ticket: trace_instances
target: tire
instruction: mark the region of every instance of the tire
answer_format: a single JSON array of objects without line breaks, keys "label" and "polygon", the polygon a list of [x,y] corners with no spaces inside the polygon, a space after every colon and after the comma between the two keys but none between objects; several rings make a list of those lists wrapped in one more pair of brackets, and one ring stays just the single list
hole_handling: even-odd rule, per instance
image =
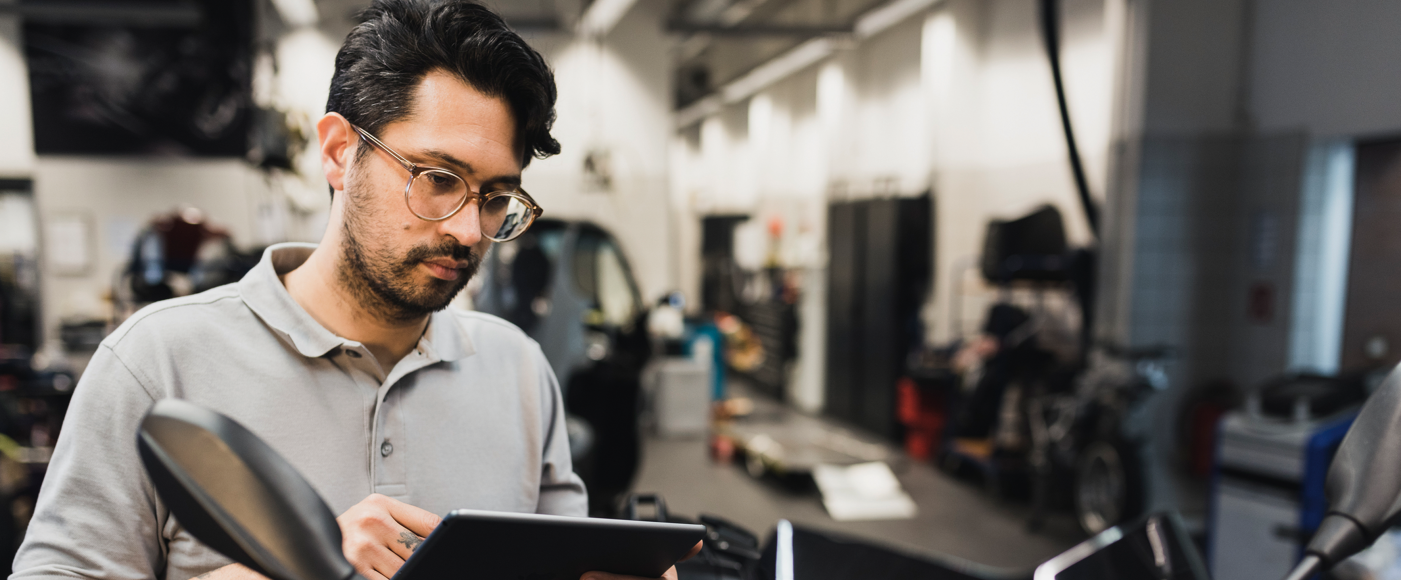
[{"label": "tire", "polygon": [[1137,452],[1123,442],[1099,439],[1092,442],[1077,456],[1073,494],[1076,521],[1087,534],[1093,535],[1138,516],[1142,510],[1144,493],[1141,463]]}]

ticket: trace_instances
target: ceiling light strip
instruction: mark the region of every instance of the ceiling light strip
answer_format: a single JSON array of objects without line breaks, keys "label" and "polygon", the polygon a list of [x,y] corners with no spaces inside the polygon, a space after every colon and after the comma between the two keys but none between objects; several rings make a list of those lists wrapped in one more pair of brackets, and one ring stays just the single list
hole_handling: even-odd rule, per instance
[{"label": "ceiling light strip", "polygon": [[857,40],[864,40],[882,32],[912,16],[921,13],[942,0],[894,0],[864,14],[857,20],[854,26],[854,32]]},{"label": "ceiling light strip", "polygon": [[[749,72],[721,87],[718,95],[711,95],[677,112],[676,116],[677,128],[684,128],[718,112],[722,106],[739,102],[788,77],[832,55],[837,50],[837,41],[832,37],[822,37],[809,40],[786,52],[760,65]],[[893,26],[938,4],[943,0],[893,0],[861,16],[853,26],[855,39],[864,40],[886,30]],[[608,0],[598,0],[597,5]]]},{"label": "ceiling light strip", "polygon": [[677,129],[684,128],[701,121],[710,116],[719,112],[724,104],[716,93],[699,100],[676,113]]},{"label": "ceiling light strip", "polygon": [[725,104],[738,102],[791,75],[826,58],[835,52],[836,44],[832,39],[823,37],[809,40],[773,59],[768,61],[735,80],[723,86],[720,93]]},{"label": "ceiling light strip", "polygon": [[597,38],[605,36],[619,22],[636,0],[594,0],[580,20],[578,28],[580,34],[587,37]]}]

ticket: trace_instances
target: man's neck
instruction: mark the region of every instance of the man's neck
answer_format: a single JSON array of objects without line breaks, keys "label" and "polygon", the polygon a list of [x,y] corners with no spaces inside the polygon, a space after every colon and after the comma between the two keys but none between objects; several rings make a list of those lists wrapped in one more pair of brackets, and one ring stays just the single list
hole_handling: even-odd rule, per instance
[{"label": "man's neck", "polygon": [[415,348],[428,322],[428,316],[406,321],[391,320],[367,308],[340,281],[337,271],[340,265],[333,248],[323,242],[302,265],[284,275],[282,280],[292,298],[315,320],[328,330],[341,337],[362,343],[368,348],[386,373]]}]

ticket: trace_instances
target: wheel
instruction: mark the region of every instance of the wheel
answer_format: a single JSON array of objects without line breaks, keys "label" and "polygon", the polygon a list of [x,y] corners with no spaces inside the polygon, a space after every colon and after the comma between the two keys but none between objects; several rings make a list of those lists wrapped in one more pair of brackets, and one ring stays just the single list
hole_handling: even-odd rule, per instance
[{"label": "wheel", "polygon": [[1096,440],[1087,446],[1077,457],[1073,496],[1077,522],[1087,534],[1093,535],[1138,515],[1142,508],[1143,488],[1138,454],[1120,441]]}]

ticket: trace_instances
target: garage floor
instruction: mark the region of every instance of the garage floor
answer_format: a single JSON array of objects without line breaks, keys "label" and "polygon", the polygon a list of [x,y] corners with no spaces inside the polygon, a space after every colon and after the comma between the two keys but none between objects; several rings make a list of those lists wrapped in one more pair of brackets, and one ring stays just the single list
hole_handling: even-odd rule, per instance
[{"label": "garage floor", "polygon": [[[875,540],[906,551],[967,560],[989,566],[1021,570],[1029,569],[1085,539],[1068,513],[1053,514],[1041,532],[1031,533],[1026,530],[1027,504],[994,498],[974,483],[957,480],[928,464],[910,461],[893,467],[906,492],[917,502],[919,513],[913,520],[837,522],[827,515],[816,490],[794,490],[769,480],[751,478],[740,465],[720,465],[710,459],[704,439],[662,439],[651,437],[644,442],[643,460],[634,490],[662,493],[672,513],[692,517],[702,512],[724,517],[766,538],[780,518],[797,524]],[[756,410],[772,413],[798,413],[771,401],[756,399]]]}]

